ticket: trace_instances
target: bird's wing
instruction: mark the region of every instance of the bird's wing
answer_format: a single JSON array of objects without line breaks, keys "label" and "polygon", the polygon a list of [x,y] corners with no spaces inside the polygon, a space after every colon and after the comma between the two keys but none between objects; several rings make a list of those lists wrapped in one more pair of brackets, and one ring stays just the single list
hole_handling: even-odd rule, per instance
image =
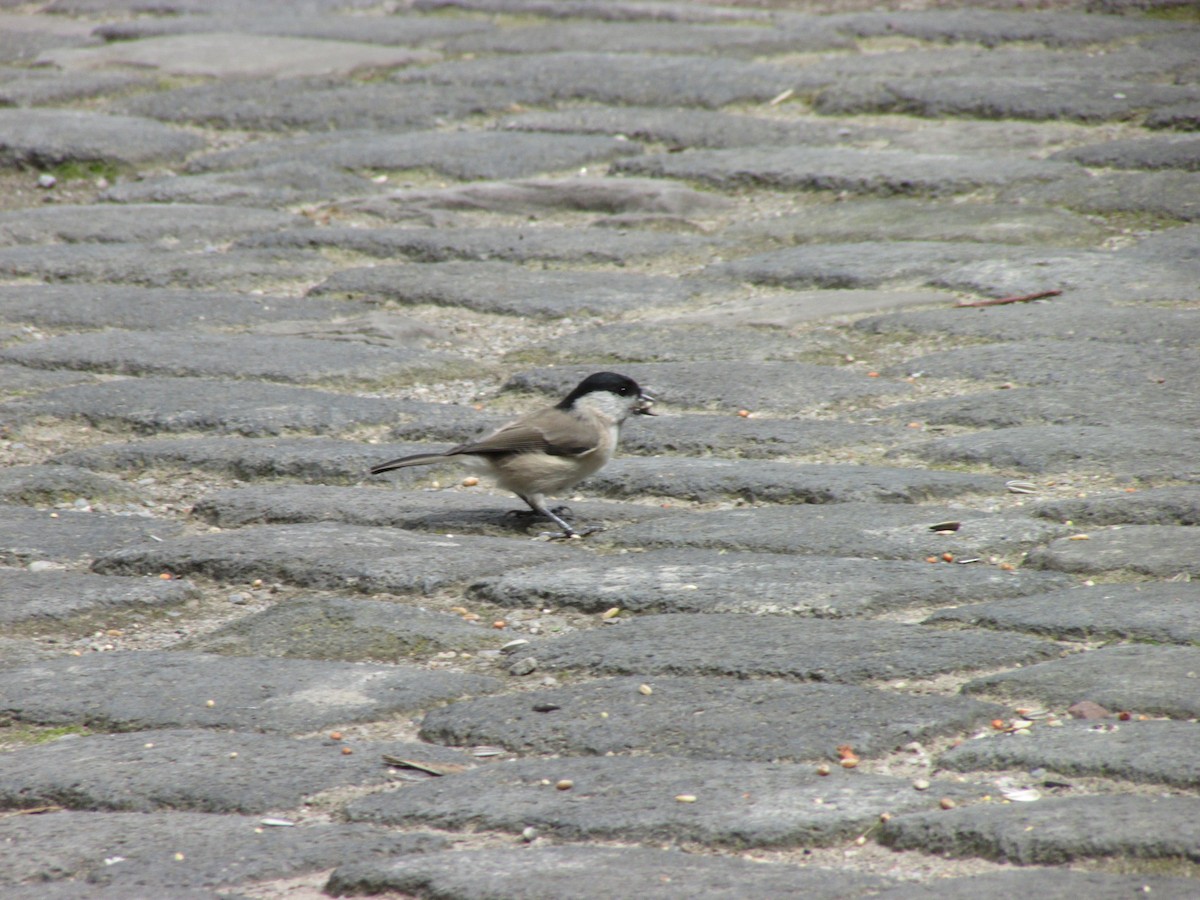
[{"label": "bird's wing", "polygon": [[510,423],[480,440],[458,446],[448,452],[455,455],[464,454],[501,455],[538,452],[559,456],[581,456],[595,449],[596,443],[589,435],[584,423],[572,416],[556,409],[551,409],[527,418]]}]

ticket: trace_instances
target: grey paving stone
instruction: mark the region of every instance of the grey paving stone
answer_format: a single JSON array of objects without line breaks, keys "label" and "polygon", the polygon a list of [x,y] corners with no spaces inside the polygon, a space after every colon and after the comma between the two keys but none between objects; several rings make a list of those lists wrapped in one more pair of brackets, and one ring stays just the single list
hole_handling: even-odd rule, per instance
[{"label": "grey paving stone", "polygon": [[[695,312],[677,314],[669,321],[681,325],[702,325],[715,328],[728,327],[751,327],[764,334],[770,334],[766,329],[792,330],[799,326],[832,316],[852,316],[908,307],[955,303],[957,298],[952,294],[940,291],[866,290],[833,290],[782,291],[718,301]],[[827,338],[809,333],[805,340],[820,344],[827,352],[833,344],[826,343]]]},{"label": "grey paving stone", "polygon": [[[686,547],[824,556],[859,557],[916,561],[951,552],[955,558],[975,558],[1026,551],[1065,533],[1063,526],[1053,525],[1013,513],[987,513],[950,507],[913,506],[908,504],[848,503],[747,508],[680,514],[624,527],[606,536],[617,546]],[[959,523],[958,531],[937,534],[931,526],[951,522]]]},{"label": "grey paving stone", "polygon": [[632,273],[532,269],[505,262],[477,261],[452,261],[448,262],[342,269],[309,291],[309,296],[382,299],[403,305],[435,304],[510,315],[565,317],[618,314],[659,306],[681,306],[702,291],[699,287],[673,278]]},{"label": "grey paving stone", "polygon": [[49,281],[126,283],[145,287],[242,290],[322,278],[335,268],[333,264],[310,253],[281,247],[269,251],[237,248],[210,253],[182,253],[154,244],[107,244],[87,243],[0,248],[0,275]]},{"label": "grey paving stone", "polygon": [[[888,412],[899,422],[923,421],[928,425],[961,425],[975,428],[1004,429],[1022,426],[1089,426],[1101,429],[1124,426],[1161,428],[1163,421],[1184,428],[1200,428],[1200,397],[1179,379],[1164,384],[1147,377],[1142,383],[1116,383],[1111,390],[1098,390],[1096,383],[1056,384],[999,390],[993,390],[889,408]],[[1038,378],[1048,377],[1041,372],[1033,374]]]},{"label": "grey paving stone", "polygon": [[789,74],[783,69],[758,63],[701,55],[656,56],[647,54],[563,52],[479,58],[467,61],[450,61],[392,75],[398,83],[423,83],[445,87],[503,85],[516,103],[543,105],[570,100],[588,100],[615,105],[674,106],[716,108],[736,103],[769,101],[789,86]]},{"label": "grey paving stone", "polygon": [[1058,728],[1037,726],[1027,735],[1004,734],[967,742],[942,754],[937,761],[938,767],[960,771],[1015,769],[1045,769],[1067,776],[1099,777],[1193,789],[1200,784],[1200,764],[1192,750],[1200,736],[1200,727],[1195,722],[1160,721],[1111,723],[1065,722]]},{"label": "grey paving stone", "polygon": [[925,377],[966,378],[985,381],[1031,385],[1094,385],[1098,382],[1111,384],[1114,389],[1127,384],[1136,388],[1157,380],[1174,384],[1186,384],[1193,372],[1191,353],[1180,348],[1106,343],[1099,348],[1091,346],[1092,342],[1067,339],[1030,338],[1022,340],[1003,341],[935,352],[883,370],[895,375],[919,372]]},{"label": "grey paving stone", "polygon": [[391,221],[409,221],[415,216],[432,216],[431,210],[518,212],[538,213],[547,210],[564,210],[610,214],[660,214],[682,216],[710,213],[732,207],[732,201],[714,193],[697,191],[682,184],[657,179],[613,178],[589,175],[577,175],[563,178],[537,178],[474,182],[429,188],[404,188],[380,196],[339,201],[336,209],[367,213]]},{"label": "grey paving stone", "polygon": [[1094,298],[1125,301],[1183,299],[1194,294],[1195,267],[1189,260],[1140,258],[1131,251],[1120,253],[1051,247],[1049,251],[1007,245],[964,242],[910,241],[879,245],[871,242],[814,244],[783,249],[708,266],[706,274],[759,284],[795,288],[858,289],[894,285],[911,289],[915,285],[996,296],[1022,295],[1052,289],[1086,293]]},{"label": "grey paving stone", "polygon": [[198,156],[187,165],[191,173],[211,172],[284,161],[301,154],[306,161],[349,169],[375,169],[394,170],[431,169],[447,176],[466,180],[518,178],[559,170],[568,170],[642,152],[640,145],[606,136],[539,134],[498,131],[434,131],[394,134],[367,132],[284,139]]},{"label": "grey paving stone", "polygon": [[0,320],[33,324],[43,328],[62,329],[94,329],[117,328],[158,331],[333,318],[367,311],[350,301],[337,302],[324,299],[149,288],[95,284],[23,284],[19,285],[0,285]]},{"label": "grey paving stone", "polygon": [[970,42],[992,47],[1014,42],[1036,42],[1052,47],[1066,47],[1111,42],[1139,35],[1170,32],[1161,22],[1149,18],[1087,15],[1073,10],[1047,11],[961,8],[941,10],[910,10],[901,15],[891,12],[868,12],[853,14],[836,20],[840,30],[859,37],[878,37],[902,35],[930,42],[961,43]]},{"label": "grey paving stone", "polygon": [[1009,597],[1067,586],[1065,576],[1043,581],[1050,574],[1021,570],[1006,572],[983,566],[933,566],[924,562],[823,558],[760,553],[725,552],[715,557],[709,550],[651,550],[631,556],[608,556],[518,569],[471,584],[471,594],[502,606],[521,605],[533,599],[544,605],[597,613],[615,606],[634,612],[743,612],[761,614],[788,614],[834,618],[877,614],[909,608],[941,604],[960,597],[975,599]]},{"label": "grey paving stone", "polygon": [[1142,893],[1149,893],[1172,900],[1189,900],[1195,893],[1195,881],[1187,878],[1173,878],[1150,875],[1119,875],[1102,872],[1046,868],[1023,869],[972,875],[953,878],[938,878],[922,884],[910,884],[881,890],[875,895],[883,900],[933,900],[951,897],[978,900],[1005,900],[1018,896],[1034,896],[1056,900],[1067,900],[1084,896],[1098,900],[1121,900]]},{"label": "grey paving stone", "polygon": [[1171,104],[1153,111],[1145,118],[1144,123],[1147,128],[1162,129],[1193,130],[1200,121],[1200,102],[1194,101],[1185,101],[1177,104]]},{"label": "grey paving stone", "polygon": [[76,562],[97,556],[113,549],[136,546],[175,536],[182,531],[178,522],[139,516],[123,516],[76,510],[37,510],[15,505],[0,505],[0,564],[22,566],[34,561]]},{"label": "grey paving stone", "polygon": [[804,465],[769,460],[664,458],[638,459],[618,459],[588,480],[592,491],[611,497],[663,496],[706,503],[731,496],[755,503],[827,503],[860,502],[911,503],[977,494],[997,496],[1004,492],[1003,478],[958,472],[866,466]]},{"label": "grey paving stone", "polygon": [[1160,643],[1200,644],[1200,585],[1189,583],[1154,583],[1137,582],[1094,585],[1067,590],[958,606],[936,612],[926,621],[930,623],[956,623],[1037,634],[1061,640],[1097,640],[1128,639]]},{"label": "grey paving stone", "polygon": [[[631,753],[706,760],[796,761],[834,758],[835,747],[849,743],[863,758],[885,754],[907,742],[966,731],[1001,712],[1001,707],[960,697],[922,696],[836,684],[753,681],[730,678],[644,676],[607,679],[561,688],[490,697],[485,701],[463,701],[428,712],[422,724],[421,738],[450,745],[497,744],[517,752],[585,756]],[[652,695],[639,690],[644,683],[652,687]]]},{"label": "grey paving stone", "polygon": [[147,375],[258,378],[278,381],[308,383],[332,380],[377,380],[422,376],[457,369],[463,373],[475,366],[464,357],[449,353],[425,350],[418,346],[384,347],[355,342],[259,335],[134,331],[108,331],[59,336],[0,349],[0,359],[41,368],[71,368],[123,374]]},{"label": "grey paving stone", "polygon": [[307,587],[341,590],[352,589],[366,593],[428,593],[453,583],[497,573],[511,567],[570,558],[571,548],[530,541],[484,536],[425,535],[401,530],[325,523],[257,526],[228,533],[203,535],[162,543],[144,552],[110,554],[93,565],[102,574],[154,574],[166,570],[179,574],[201,573],[224,581],[241,582],[257,578],[279,580]]},{"label": "grey paving stone", "polygon": [[89,242],[115,243],[161,241],[173,247],[200,248],[247,233],[302,226],[303,218],[281,211],[180,204],[168,206],[141,204],[118,206],[88,204],[84,205],[59,205],[0,213],[0,245],[64,242],[70,243]]},{"label": "grey paving stone", "polygon": [[358,42],[214,31],[210,33],[171,35],[105,43],[99,46],[59,48],[41,53],[38,61],[66,69],[101,69],[109,67],[149,68],[167,75],[216,78],[267,77],[279,78],[333,74],[348,75],[359,69],[388,68],[435,60],[439,55],[428,50],[386,47]]},{"label": "grey paving stone", "polygon": [[1104,215],[1130,213],[1191,222],[1200,221],[1200,175],[1191,171],[1164,170],[1155,172],[1123,171],[1102,172],[1094,176],[1082,174],[1039,187],[1039,202],[1063,206],[1080,212]]},{"label": "grey paving stone", "polygon": [[553,19],[558,18],[596,20],[607,22],[669,22],[707,24],[759,22],[771,21],[766,12],[747,8],[720,7],[674,2],[655,3],[651,5],[636,3],[579,2],[566,7],[543,0],[414,0],[413,8],[425,12],[460,10],[522,14]]},{"label": "grey paving stone", "polygon": [[[457,828],[464,826],[519,833],[529,825],[564,840],[615,839],[643,843],[675,845],[687,842],[748,847],[830,844],[847,838],[876,820],[883,810],[928,809],[937,805],[937,796],[915,791],[902,779],[866,774],[821,776],[786,765],[739,763],[739,778],[730,780],[727,761],[632,759],[628,758],[566,759],[524,760],[484,767],[468,773],[354,801],[346,808],[351,820]],[[575,782],[570,791],[556,790],[555,783],[563,778]],[[679,795],[695,795],[695,803],[677,801]],[[957,794],[971,794],[975,791],[959,788]]]},{"label": "grey paving stone", "polygon": [[359,196],[381,191],[383,187],[360,175],[301,160],[296,160],[226,173],[195,175],[167,174],[138,181],[120,182],[104,192],[100,199],[116,203],[185,203],[277,208],[301,204],[323,203],[342,196]]},{"label": "grey paving stone", "polygon": [[46,815],[5,817],[0,823],[0,865],[8,884],[35,883],[47,890],[71,878],[83,883],[98,896],[107,888],[121,889],[127,897],[189,896],[182,891],[229,886],[320,871],[340,864],[350,857],[393,857],[397,854],[437,850],[446,847],[446,839],[430,834],[400,834],[369,826],[333,824],[304,824],[293,828],[260,826],[260,817],[169,812],[141,813],[58,812]]},{"label": "grey paving stone", "polygon": [[1095,574],[1103,572],[1124,571],[1160,577],[1191,576],[1200,575],[1200,561],[1195,553],[1198,537],[1196,528],[1166,525],[1130,525],[1099,528],[1089,531],[1087,540],[1057,539],[1030,554],[1029,564],[1037,567],[1081,574]]},{"label": "grey paving stone", "polygon": [[828,148],[769,147],[687,151],[682,153],[650,155],[617,161],[612,168],[616,172],[652,177],[668,177],[704,182],[723,189],[754,186],[777,189],[845,192],[853,195],[900,196],[945,196],[1022,181],[1049,181],[1071,173],[1068,164],[1005,157],[934,155],[888,150],[871,150],[846,147]]},{"label": "grey paving stone", "polygon": [[1037,473],[1070,470],[1078,472],[1097,471],[1113,472],[1119,476],[1152,479],[1194,479],[1197,474],[1197,447],[1200,443],[1200,429],[1143,426],[1061,426],[1034,425],[942,438],[891,452],[910,454],[934,464],[984,464],[1008,471],[1014,470]]},{"label": "grey paving stone", "polygon": [[[382,753],[426,762],[471,765],[471,758],[459,752],[417,743],[355,741],[346,743],[318,738],[300,740],[276,735],[179,729],[166,729],[118,734],[75,735],[7,753],[0,764],[0,805],[12,810],[54,805],[76,810],[145,812],[161,810],[249,814],[300,808],[304,798],[336,787],[389,785],[396,771],[381,764]],[[349,756],[342,753],[345,746],[355,751]]]},{"label": "grey paving stone", "polygon": [[50,725],[74,724],[114,731],[172,728],[232,729],[290,734],[310,732],[334,725],[385,718],[467,695],[495,690],[500,684],[492,678],[426,669],[410,665],[362,665],[331,661],[251,658],[175,651],[115,651],[56,659],[6,671],[3,713],[14,721]]},{"label": "grey paving stone", "polygon": [[[402,444],[371,444],[327,438],[274,438],[207,437],[203,438],[153,439],[110,444],[65,453],[54,461],[103,471],[129,472],[158,467],[216,472],[245,480],[261,478],[286,478],[317,481],[359,482],[372,465],[385,459],[429,449],[428,445]],[[430,473],[419,470],[388,476],[404,483],[426,480]]]},{"label": "grey paving stone", "polygon": [[997,340],[1068,339],[1183,348],[1194,346],[1200,339],[1200,311],[1195,310],[1105,305],[1084,297],[1059,297],[1040,302],[985,307],[891,312],[858,320],[852,327],[871,334],[942,332]]},{"label": "grey paving stone", "polygon": [[119,95],[129,90],[153,86],[154,79],[149,75],[135,72],[69,73],[13,66],[0,68],[0,100],[5,106],[20,107],[32,107],[73,102],[111,94]]},{"label": "grey paving stone", "polygon": [[103,577],[81,572],[0,570],[0,622],[11,625],[22,623],[45,624],[81,615],[116,612],[126,610],[162,609],[181,605],[200,596],[200,592],[189,581],[134,577]]},{"label": "grey paving stone", "polygon": [[[690,323],[677,325],[674,311],[666,311],[662,320],[599,325],[556,337],[517,352],[518,358],[534,358],[559,364],[595,360],[654,362],[685,362],[700,359],[755,361],[803,361],[824,350],[823,341],[806,339],[781,331],[766,331],[760,327],[743,326],[727,321],[723,324]],[[714,310],[712,317],[719,317],[721,313]],[[689,283],[680,285],[685,290]]]},{"label": "grey paving stone", "polygon": [[403,257],[415,262],[442,262],[452,260],[519,262],[555,260],[579,264],[613,263],[618,264],[681,253],[707,253],[712,247],[711,238],[701,236],[604,229],[556,229],[532,226],[461,228],[450,229],[385,227],[368,229],[332,226],[324,228],[289,231],[249,238],[239,242],[249,248],[297,252],[296,248],[335,248],[381,257]]},{"label": "grey paving stone", "polygon": [[1039,503],[1032,511],[1037,515],[1056,520],[1095,525],[1135,524],[1140,525],[1200,525],[1200,487],[1173,486],[1106,495],[1102,494],[1081,498],[1050,499]]},{"label": "grey paving stone", "polygon": [[781,896],[797,892],[812,898],[838,898],[883,887],[889,882],[874,876],[807,866],[773,865],[731,857],[708,857],[672,850],[626,847],[549,846],[531,850],[510,848],[482,849],[469,854],[429,853],[410,859],[342,864],[331,875],[325,891],[337,895],[370,895],[396,892],[451,896],[465,900],[483,900],[498,893],[523,900],[601,900],[622,894],[632,882],[638,884],[638,895],[647,898],[677,898],[683,896],[705,900],[738,900],[747,896]]},{"label": "grey paving stone", "polygon": [[819,17],[803,17],[804,26],[765,28],[753,25],[696,24],[675,22],[598,22],[577,20],[538,22],[523,27],[473,33],[447,42],[450,49],[458,53],[511,53],[590,52],[601,46],[607,52],[632,53],[710,53],[726,57],[754,57],[768,54],[851,47],[850,41]]},{"label": "grey paving stone", "polygon": [[[117,426],[143,434],[200,431],[259,437],[294,431],[329,433],[367,425],[381,425],[412,417],[414,404],[262,382],[188,378],[141,377],[116,380],[47,392],[28,400],[11,402],[0,407],[0,415],[78,418],[96,426]],[[93,475],[98,491],[103,481]],[[69,467],[57,467],[67,477]],[[0,486],[7,482],[0,472]]]},{"label": "grey paving stone", "polygon": [[914,849],[956,857],[982,857],[1018,864],[1060,864],[1076,860],[1112,857],[1145,860],[1168,859],[1197,860],[1200,837],[1195,814],[1198,802],[1192,797],[1150,797],[1122,795],[1046,799],[1036,803],[1000,805],[986,804],[946,811],[897,816],[881,827],[878,840],[896,849]]},{"label": "grey paving stone", "polygon": [[74,384],[89,383],[95,380],[95,376],[85,373],[56,370],[32,370],[24,366],[0,363],[0,394],[28,394]]},{"label": "grey paving stone", "polygon": [[[265,523],[340,522],[359,525],[384,526],[449,534],[491,533],[500,535],[539,534],[549,523],[539,518],[508,515],[519,510],[521,503],[508,493],[485,494],[477,490],[364,490],[359,486],[348,488],[327,485],[283,484],[245,487],[210,493],[195,503],[193,514],[215,525],[226,528]],[[636,522],[671,514],[666,510],[648,505],[602,502],[572,502],[575,520],[589,524]]]},{"label": "grey paving stone", "polygon": [[1065,707],[1085,698],[1112,710],[1132,710],[1139,713],[1177,718],[1194,718],[1200,714],[1200,692],[1196,689],[1200,674],[1200,650],[1194,647],[1177,647],[1134,644],[1113,646],[1018,670],[975,679],[963,687],[963,692],[1008,697],[1033,697],[1042,701]]},{"label": "grey paving stone", "polygon": [[[909,384],[878,378],[869,378],[857,371],[797,362],[757,362],[703,361],[698,362],[644,363],[623,364],[621,370],[651,392],[665,407],[736,411],[792,413],[814,410],[825,404],[847,401],[869,402],[874,397],[891,397],[911,391]],[[511,377],[505,385],[505,389],[537,392],[561,396],[593,368],[564,365],[523,371]]]},{"label": "grey paving stone", "polygon": [[883,199],[840,199],[835,203],[807,206],[802,213],[755,221],[740,222],[724,230],[723,234],[736,240],[783,247],[815,242],[834,243],[899,240],[904,241],[975,241],[992,244],[1028,244],[1040,246],[1093,246],[1106,236],[1103,228],[1082,215],[1047,206],[988,203],[952,203],[894,197]]},{"label": "grey paving stone", "polygon": [[744,418],[734,415],[667,414],[665,410],[651,423],[635,423],[623,429],[621,443],[623,452],[642,455],[715,456],[749,459],[804,455],[836,448],[890,446],[912,437],[910,433],[899,426],[877,425],[858,425],[838,420],[802,421],[791,418]]},{"label": "grey paving stone", "polygon": [[468,624],[455,615],[392,602],[335,597],[318,598],[295,598],[232,622],[180,646],[187,649],[241,656],[384,662],[431,658],[437,651],[466,650],[502,643],[508,638],[485,626]]},{"label": "grey paving stone", "polygon": [[715,675],[741,678],[764,677],[854,683],[870,680],[924,678],[955,671],[1019,666],[1058,656],[1059,646],[1045,641],[976,631],[947,631],[924,626],[862,621],[763,617],[727,613],[713,614],[641,616],[615,626],[540,641],[527,648],[542,668],[577,669],[608,675]]},{"label": "grey paving stone", "polygon": [[500,127],[516,130],[580,133],[622,134],[636,141],[664,144],[671,147],[722,148],[768,145],[841,144],[851,140],[869,139],[894,133],[894,129],[848,121],[830,122],[812,119],[800,120],[781,120],[761,118],[729,111],[675,107],[599,106],[580,105],[564,109],[529,111],[506,117],[500,121]]},{"label": "grey paving stone", "polygon": [[[479,85],[456,89],[443,86],[358,81],[348,84],[342,79],[323,78],[235,79],[134,95],[113,103],[118,111],[170,122],[191,123],[211,127],[276,132],[299,130],[332,131],[320,143],[333,141],[348,129],[379,129],[387,131],[405,131],[434,128],[442,121],[451,121],[506,108],[507,91]],[[359,21],[375,20],[385,24],[389,17],[364,17]]]},{"label": "grey paving stone", "polygon": [[1116,140],[1064,150],[1055,154],[1050,158],[1071,160],[1090,167],[1105,167],[1125,169],[1161,169],[1166,168],[1192,170],[1200,169],[1200,140],[1192,138],[1169,138],[1156,136],[1148,139],[1136,139]]},{"label": "grey paving stone", "polygon": [[0,144],[0,167],[50,168],[71,162],[80,163],[100,162],[118,166],[136,166],[159,160],[178,159],[204,146],[205,142],[200,136],[177,130],[152,120],[77,110],[39,109],[0,109],[0,131],[4,136]]},{"label": "grey paving stone", "polygon": [[[72,466],[32,465],[28,466],[9,466],[0,470],[0,501],[29,505],[71,503],[80,499],[135,500],[138,493],[126,483]],[[0,406],[0,415],[9,418],[7,410]]]}]

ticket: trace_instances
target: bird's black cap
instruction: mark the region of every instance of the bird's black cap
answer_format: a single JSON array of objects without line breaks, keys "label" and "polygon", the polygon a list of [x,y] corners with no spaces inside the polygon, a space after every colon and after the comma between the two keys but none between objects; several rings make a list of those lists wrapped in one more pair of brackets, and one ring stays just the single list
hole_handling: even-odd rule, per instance
[{"label": "bird's black cap", "polygon": [[589,375],[562,400],[557,404],[557,408],[567,410],[572,408],[576,400],[588,394],[606,391],[625,397],[644,397],[641,388],[633,379],[613,372],[600,372]]}]

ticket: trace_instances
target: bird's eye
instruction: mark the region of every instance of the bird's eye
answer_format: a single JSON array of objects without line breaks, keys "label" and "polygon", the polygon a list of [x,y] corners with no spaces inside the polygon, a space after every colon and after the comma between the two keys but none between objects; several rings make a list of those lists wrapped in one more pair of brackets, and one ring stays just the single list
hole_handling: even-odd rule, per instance
[{"label": "bird's eye", "polygon": [[629,386],[622,386],[618,389],[618,393],[623,396],[628,395],[630,391]]}]

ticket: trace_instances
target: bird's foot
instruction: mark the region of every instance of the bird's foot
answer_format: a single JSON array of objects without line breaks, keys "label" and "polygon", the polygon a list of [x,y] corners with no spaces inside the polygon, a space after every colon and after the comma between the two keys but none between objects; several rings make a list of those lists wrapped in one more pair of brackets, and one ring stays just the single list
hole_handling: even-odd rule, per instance
[{"label": "bird's foot", "polygon": [[591,534],[603,531],[603,526],[589,526],[579,529],[566,529],[562,531],[554,532],[540,532],[534,540],[543,541],[576,540]]}]

